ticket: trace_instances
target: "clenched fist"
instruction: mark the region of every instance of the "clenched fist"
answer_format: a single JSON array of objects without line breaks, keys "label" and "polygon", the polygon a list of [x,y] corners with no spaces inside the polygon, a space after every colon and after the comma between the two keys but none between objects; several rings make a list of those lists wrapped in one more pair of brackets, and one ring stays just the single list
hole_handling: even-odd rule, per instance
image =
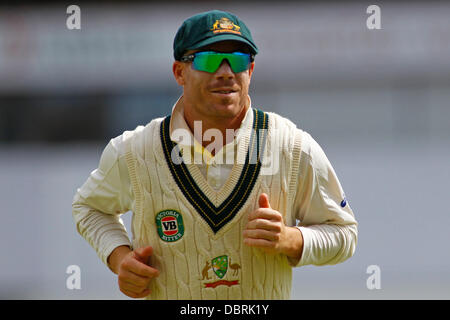
[{"label": "clenched fist", "polygon": [[133,252],[128,246],[119,246],[111,254],[109,258],[109,263],[111,268],[118,276],[118,283],[121,292],[132,298],[142,298],[150,294],[150,290],[148,287],[151,280],[159,275],[159,271],[149,265],[149,259],[153,252],[153,248],[149,246],[136,249]]},{"label": "clenched fist", "polygon": [[303,240],[301,232],[298,228],[286,226],[281,213],[271,208],[267,194],[262,193],[259,198],[259,208],[255,210],[248,215],[248,222],[243,232],[244,242],[248,246],[261,248],[268,253],[282,253],[298,261],[301,256],[303,245]]}]

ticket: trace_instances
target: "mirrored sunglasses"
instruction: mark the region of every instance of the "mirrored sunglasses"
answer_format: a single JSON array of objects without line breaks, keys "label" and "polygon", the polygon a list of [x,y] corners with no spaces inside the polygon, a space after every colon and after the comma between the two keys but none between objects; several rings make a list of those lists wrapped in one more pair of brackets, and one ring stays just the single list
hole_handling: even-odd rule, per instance
[{"label": "mirrored sunglasses", "polygon": [[254,55],[249,54],[240,52],[224,53],[217,52],[211,51],[203,51],[201,52],[197,52],[190,55],[184,56],[180,59],[183,62],[193,62],[193,67],[195,70],[208,72],[212,73],[216,72],[219,67],[224,59],[226,59],[231,67],[234,73],[238,73],[249,69],[250,64],[254,59]]}]

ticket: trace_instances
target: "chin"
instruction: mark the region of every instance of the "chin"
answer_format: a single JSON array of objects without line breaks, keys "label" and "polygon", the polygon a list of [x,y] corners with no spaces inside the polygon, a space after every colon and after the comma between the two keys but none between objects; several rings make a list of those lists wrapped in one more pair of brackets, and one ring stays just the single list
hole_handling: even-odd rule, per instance
[{"label": "chin", "polygon": [[211,106],[211,111],[215,113],[215,115],[223,117],[234,117],[238,115],[241,111],[241,106],[240,108],[239,104],[233,103],[216,103]]},{"label": "chin", "polygon": [[214,112],[225,113],[223,114],[234,116],[241,111],[241,98],[237,91],[230,94],[222,94],[214,93],[209,96],[210,106],[211,111]]}]

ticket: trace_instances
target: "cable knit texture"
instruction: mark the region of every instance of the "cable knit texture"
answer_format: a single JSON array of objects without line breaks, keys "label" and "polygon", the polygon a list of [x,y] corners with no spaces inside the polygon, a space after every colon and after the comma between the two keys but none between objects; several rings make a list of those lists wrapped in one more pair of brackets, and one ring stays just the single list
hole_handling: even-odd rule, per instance
[{"label": "cable knit texture", "polygon": [[[247,247],[243,243],[243,233],[249,213],[257,208],[259,195],[264,192],[268,194],[271,206],[282,213],[287,225],[295,225],[295,219],[292,215],[292,204],[297,188],[298,166],[301,150],[301,130],[288,120],[273,113],[267,113],[269,117],[269,128],[266,144],[263,167],[248,200],[230,221],[215,234],[179,189],[170,171],[163,152],[160,135],[161,118],[154,120],[145,127],[140,126],[124,138],[127,148],[126,158],[135,200],[135,206],[132,224],[133,246],[136,248],[151,245],[154,251],[150,264],[160,270],[160,276],[152,281],[150,299],[289,299],[291,290],[292,267],[285,255],[270,255],[259,249]],[[188,169],[195,182],[212,203],[217,206],[229,196],[238,180],[243,164],[235,164],[230,176],[222,189],[216,191],[209,186],[195,164],[186,164]],[[155,217],[158,212],[169,209],[181,213],[184,226],[184,234],[179,240],[171,242],[164,241],[159,237]],[[227,260],[221,274],[213,264],[220,256]],[[248,150],[249,134],[238,143],[240,152]],[[266,168],[270,166],[267,160],[277,169],[272,172]]]}]

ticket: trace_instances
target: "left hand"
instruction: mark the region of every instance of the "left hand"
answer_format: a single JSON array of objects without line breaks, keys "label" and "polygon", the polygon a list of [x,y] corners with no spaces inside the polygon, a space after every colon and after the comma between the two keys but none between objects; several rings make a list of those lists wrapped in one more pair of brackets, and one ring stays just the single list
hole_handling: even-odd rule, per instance
[{"label": "left hand", "polygon": [[243,232],[244,242],[247,246],[260,248],[266,252],[271,254],[282,253],[294,259],[300,259],[303,246],[303,238],[299,229],[294,227],[289,227],[285,225],[283,217],[281,213],[271,208],[267,194],[262,193],[259,198],[259,208],[250,213],[248,217],[248,222]]}]

